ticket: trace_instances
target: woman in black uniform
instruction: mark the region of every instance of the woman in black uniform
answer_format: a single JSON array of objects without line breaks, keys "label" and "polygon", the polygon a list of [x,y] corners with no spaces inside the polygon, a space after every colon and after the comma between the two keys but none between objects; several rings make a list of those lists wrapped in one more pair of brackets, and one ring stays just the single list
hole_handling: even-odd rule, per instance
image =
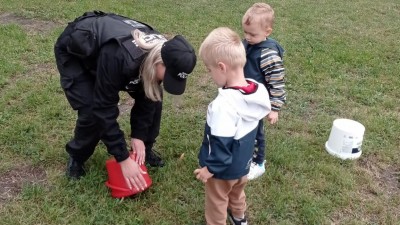
[{"label": "woman in black uniform", "polygon": [[[146,185],[138,164],[147,163],[151,166],[163,166],[164,162],[152,149],[155,140],[159,133],[162,107],[162,83],[165,90],[171,94],[178,95],[182,94],[185,89],[187,76],[193,71],[196,63],[196,56],[193,48],[180,34],[169,40],[147,24],[114,14],[96,11],[88,12],[77,18],[67,26],[56,42],[54,50],[58,69],[61,76],[61,85],[71,106],[78,114],[73,139],[66,144],[66,151],[70,154],[66,174],[69,178],[79,178],[85,174],[84,164],[94,152],[96,146],[100,140],[106,145],[108,151],[120,163],[123,175],[129,187],[144,189]],[[131,160],[124,136],[117,121],[119,96],[119,91],[126,91],[136,100],[131,111],[131,147],[137,154],[136,161]]]}]

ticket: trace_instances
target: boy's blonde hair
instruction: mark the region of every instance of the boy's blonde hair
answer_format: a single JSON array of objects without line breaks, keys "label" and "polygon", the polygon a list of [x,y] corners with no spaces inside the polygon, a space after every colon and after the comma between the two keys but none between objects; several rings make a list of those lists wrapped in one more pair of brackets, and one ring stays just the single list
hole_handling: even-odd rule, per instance
[{"label": "boy's blonde hair", "polygon": [[136,43],[143,51],[148,52],[147,55],[141,65],[140,70],[140,75],[143,81],[143,84],[146,97],[154,101],[162,101],[162,89],[156,75],[156,65],[163,62],[161,55],[161,49],[164,42],[167,41],[165,38],[160,38],[150,42],[145,40],[145,33],[138,30],[133,30],[132,34]]},{"label": "boy's blonde hair", "polygon": [[233,68],[244,67],[246,60],[246,55],[245,50],[240,37],[238,34],[229,28],[225,27],[219,27],[210,32],[201,45],[199,50],[199,54],[201,58],[206,66],[217,66],[218,62],[223,62]]},{"label": "boy's blonde hair", "polygon": [[242,24],[250,25],[250,24],[254,22],[256,23],[260,23],[261,27],[264,28],[272,28],[273,26],[275,17],[273,8],[269,5],[265,3],[255,3],[247,10],[242,19]]}]

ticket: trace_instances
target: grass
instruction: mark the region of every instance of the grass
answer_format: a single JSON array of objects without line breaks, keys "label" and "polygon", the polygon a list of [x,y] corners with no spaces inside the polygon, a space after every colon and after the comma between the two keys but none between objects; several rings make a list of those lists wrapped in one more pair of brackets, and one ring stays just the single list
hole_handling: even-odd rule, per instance
[{"label": "grass", "polygon": [[[248,215],[252,224],[400,224],[400,161],[399,156],[400,134],[400,80],[398,73],[400,58],[398,22],[400,18],[400,4],[392,0],[378,1],[297,1],[270,1],[276,12],[276,22],[273,35],[286,49],[285,64],[287,71],[288,102],[280,115],[280,122],[275,126],[267,126],[268,151],[267,155],[268,169],[265,175],[247,186]],[[87,164],[88,176],[76,182],[69,181],[63,176],[67,155],[63,147],[71,137],[74,126],[75,114],[70,108],[60,87],[53,52],[53,44],[67,22],[87,11],[95,9],[127,15],[152,25],[161,32],[169,35],[182,34],[188,38],[197,50],[207,33],[217,26],[228,26],[241,34],[240,19],[252,1],[229,2],[220,0],[178,1],[167,0],[131,1],[41,1],[33,0],[28,2],[0,0],[0,147],[0,176],[25,165],[42,169],[46,174],[46,183],[23,182],[21,192],[10,199],[0,199],[0,224],[153,224],[157,225],[178,224],[198,224],[203,221],[203,186],[195,180],[192,172],[197,166],[197,153],[201,142],[207,105],[215,96],[216,90],[200,62],[191,76],[186,93],[178,97],[166,94],[160,134],[156,145],[167,162],[166,168],[150,170],[154,185],[146,192],[134,198],[121,200],[111,198],[104,182],[107,178],[104,161],[109,157],[101,143]],[[362,157],[353,161],[343,161],[328,155],[323,148],[335,118],[347,118],[359,121],[366,127]],[[129,114],[123,114],[119,119],[122,129],[129,133]],[[4,19],[6,14],[12,14],[11,19]],[[127,95],[121,94],[123,100]]]}]

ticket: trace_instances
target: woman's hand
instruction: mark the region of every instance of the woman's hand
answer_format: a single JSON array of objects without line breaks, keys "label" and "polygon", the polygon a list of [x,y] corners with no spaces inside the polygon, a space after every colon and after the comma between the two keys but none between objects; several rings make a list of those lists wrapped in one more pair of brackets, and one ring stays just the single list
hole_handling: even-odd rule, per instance
[{"label": "woman's hand", "polygon": [[143,165],[145,162],[145,146],[143,141],[139,139],[131,138],[131,145],[132,149],[136,154],[136,161],[139,165]]},{"label": "woman's hand", "polygon": [[206,183],[209,178],[210,178],[215,174],[210,173],[207,168],[208,167],[204,167],[199,169],[194,170],[194,174],[196,175],[196,178],[204,183]]},{"label": "woman's hand", "polygon": [[130,157],[127,158],[127,159],[121,162],[120,161],[121,170],[126,182],[128,187],[131,189],[134,187],[138,190],[142,190],[143,191],[147,186],[147,185],[144,178],[142,174],[146,174],[146,172],[142,170],[141,169],[139,165]]}]

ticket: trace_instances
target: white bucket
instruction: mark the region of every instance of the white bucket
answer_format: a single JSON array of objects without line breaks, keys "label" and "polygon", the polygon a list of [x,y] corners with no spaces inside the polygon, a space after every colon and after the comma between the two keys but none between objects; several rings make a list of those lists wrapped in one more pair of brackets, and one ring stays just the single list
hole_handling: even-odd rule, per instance
[{"label": "white bucket", "polygon": [[333,127],[332,127],[328,141],[325,144],[325,148],[329,154],[333,155],[342,159],[355,159],[359,157],[362,153],[361,148],[365,127],[360,123],[356,121],[348,119],[336,119],[333,123]]}]

